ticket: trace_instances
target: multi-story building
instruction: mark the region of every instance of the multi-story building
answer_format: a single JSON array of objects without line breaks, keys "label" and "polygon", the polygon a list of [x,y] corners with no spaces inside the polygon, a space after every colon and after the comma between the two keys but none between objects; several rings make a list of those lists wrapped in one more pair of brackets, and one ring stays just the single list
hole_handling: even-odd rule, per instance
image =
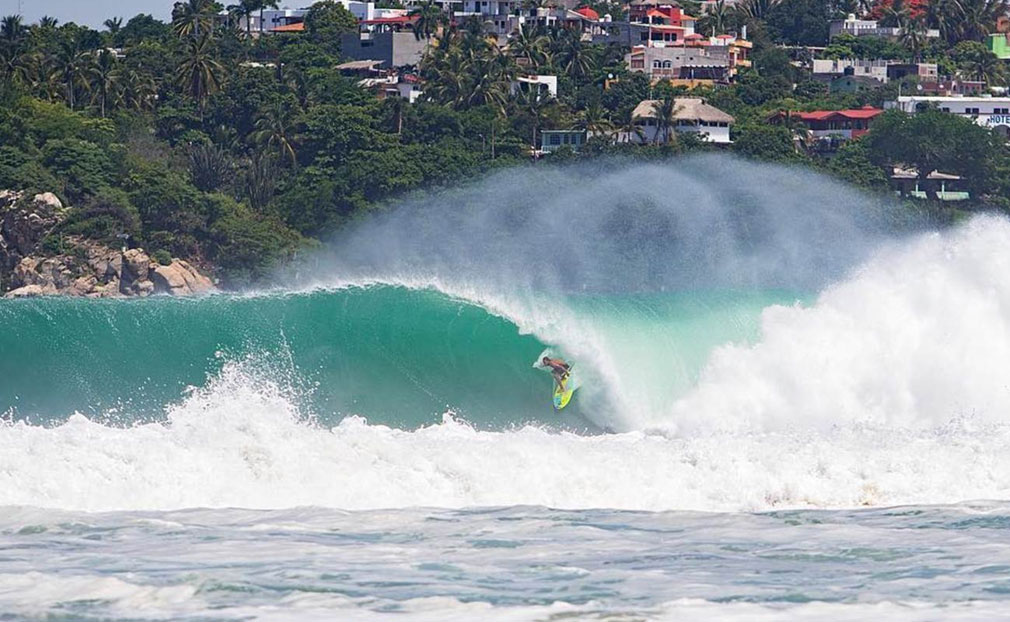
[{"label": "multi-story building", "polygon": [[420,61],[429,43],[425,38],[418,39],[413,32],[413,18],[406,15],[393,16],[359,21],[359,32],[344,34],[341,38],[341,56],[349,59],[379,61],[382,68],[410,66],[416,66]]},{"label": "multi-story building", "polygon": [[733,78],[741,67],[749,67],[751,63],[748,57],[752,45],[750,41],[731,35],[722,35],[715,37],[705,37],[693,32],[678,45],[652,41],[645,44],[635,45],[625,57],[628,68],[632,71],[646,73],[653,80],[670,80],[676,85],[693,86],[727,81]]},{"label": "multi-story building", "polygon": [[814,59],[812,63],[812,78],[816,80],[829,81],[841,76],[848,75],[873,78],[883,83],[888,81],[887,60],[839,59]]},{"label": "multi-story building", "polygon": [[694,86],[698,84],[724,82],[729,79],[729,61],[725,58],[713,57],[706,48],[694,47],[665,46],[661,47],[647,46],[634,46],[625,58],[630,71],[646,73],[652,80],[667,80],[676,85]]},{"label": "multi-story building", "polygon": [[[295,9],[284,7],[277,9],[266,9],[254,12],[248,19],[244,17],[239,20],[238,26],[243,30],[248,30],[254,33],[262,34],[276,32],[297,32],[297,25],[302,24],[308,12],[308,8],[299,8]],[[374,2],[353,0],[336,0],[341,4],[359,20],[373,19],[377,16]]]},{"label": "multi-story building", "polygon": [[979,125],[993,130],[1004,137],[1010,137],[1010,97],[990,97],[986,96],[972,97],[955,96],[951,97],[914,95],[916,96],[901,96],[895,101],[885,103],[885,108],[898,109],[910,114],[914,114],[928,108],[933,107],[945,112],[969,118]]},{"label": "multi-story building", "polygon": [[[858,19],[854,14],[849,14],[845,20],[834,20],[829,23],[829,35],[832,39],[841,35],[849,35],[857,37],[864,36],[897,39],[902,35],[902,29],[898,27],[889,27],[881,26],[877,20]],[[927,29],[923,34],[928,38],[938,38],[940,34],[938,29]]]}]

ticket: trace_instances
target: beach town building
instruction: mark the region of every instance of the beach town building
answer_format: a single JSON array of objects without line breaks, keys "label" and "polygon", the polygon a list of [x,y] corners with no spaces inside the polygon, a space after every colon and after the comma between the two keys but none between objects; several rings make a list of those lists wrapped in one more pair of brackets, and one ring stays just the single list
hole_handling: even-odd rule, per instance
[{"label": "beach town building", "polygon": [[942,201],[962,201],[970,199],[970,195],[961,176],[935,171],[931,172],[924,180],[920,179],[918,172],[915,168],[909,168],[894,167],[890,176],[891,186],[895,193],[900,196],[921,199],[934,197]]},{"label": "beach town building", "polygon": [[[702,98],[686,97],[677,97],[675,101],[672,130],[681,133],[690,133],[698,135],[703,141],[719,144],[731,144],[730,130],[734,120],[732,116],[708,104]],[[657,112],[657,108],[662,104],[661,100],[644,100],[637,105],[633,113],[639,133],[632,135],[625,133],[617,136],[618,142],[632,142],[645,143],[664,142],[666,129]]]},{"label": "beach town building", "polygon": [[407,15],[398,15],[390,17],[382,17],[359,21],[359,32],[345,33],[341,38],[341,56],[348,59],[363,61],[378,61],[382,68],[412,66],[416,66],[420,61],[429,43],[425,38],[418,39],[413,32],[414,18]]},{"label": "beach town building", "polygon": [[540,134],[541,138],[541,143],[538,155],[552,153],[566,146],[577,153],[587,140],[587,134],[586,130],[571,129],[567,130],[541,130]]},{"label": "beach town building", "polygon": [[707,49],[693,47],[679,46],[670,47],[636,46],[625,56],[627,66],[631,71],[644,73],[654,81],[666,80],[675,85],[692,86],[729,81],[729,61],[724,58],[714,58]]},{"label": "beach town building", "polygon": [[850,76],[871,78],[883,84],[893,80],[898,80],[910,76],[914,76],[921,82],[931,83],[938,81],[938,65],[934,63],[906,63],[892,60],[874,59],[814,59],[811,65],[811,75],[813,79],[828,82],[842,76]]},{"label": "beach town building", "polygon": [[932,106],[942,111],[968,118],[983,127],[989,128],[1005,138],[1010,138],[1010,97],[1001,97],[979,96],[974,97],[956,96],[928,96],[915,95],[911,96],[899,96],[897,100],[885,103],[885,108],[898,109],[913,115]]},{"label": "beach town building", "polygon": [[[238,27],[243,31],[248,30],[255,34],[263,34],[304,31],[304,19],[308,12],[309,8],[290,8],[285,6],[281,8],[267,8],[261,11],[257,11],[248,17],[241,17],[238,22]],[[376,15],[377,10],[374,2],[366,2],[355,0],[336,0],[358,20],[373,19]]]},{"label": "beach town building", "polygon": [[831,80],[828,84],[829,93],[834,94],[849,94],[875,90],[883,86],[883,82],[877,79],[865,76],[847,75],[842,75]]},{"label": "beach town building", "polygon": [[[654,81],[663,80],[678,86],[692,87],[727,82],[733,78],[741,67],[750,67],[749,53],[753,45],[742,35],[728,34],[706,37],[694,31],[695,18],[683,12],[680,7],[648,1],[632,4],[631,21],[628,25],[627,38],[630,49],[624,58],[629,71],[645,73]],[[620,40],[620,24],[615,35]]]},{"label": "beach town building", "polygon": [[836,110],[821,110],[805,112],[791,111],[778,111],[767,120],[771,123],[787,125],[795,130],[798,126],[804,128],[798,137],[806,148],[821,151],[833,151],[846,141],[858,138],[868,133],[873,120],[883,113],[883,109],[866,106],[858,109]]},{"label": "beach town building", "polygon": [[[880,25],[878,21],[858,18],[853,14],[849,14],[844,20],[834,20],[829,23],[829,37],[833,39],[841,35],[850,35],[856,37],[873,37],[893,39],[899,39],[904,31],[899,27],[888,27]],[[925,38],[938,38],[940,34],[938,29],[927,29],[924,33]]]},{"label": "beach town building", "polygon": [[558,95],[558,77],[555,75],[520,75],[510,84],[510,91],[513,95],[521,91],[536,91],[538,94],[538,99],[542,97],[551,98],[556,98]]}]

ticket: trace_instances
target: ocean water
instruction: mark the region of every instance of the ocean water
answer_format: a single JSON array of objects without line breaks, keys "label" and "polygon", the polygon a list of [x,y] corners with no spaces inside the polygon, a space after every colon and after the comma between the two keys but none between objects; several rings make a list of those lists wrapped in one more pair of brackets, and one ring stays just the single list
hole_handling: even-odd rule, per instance
[{"label": "ocean water", "polygon": [[[0,620],[615,620],[1010,620],[1010,220],[984,215],[943,231],[892,217],[889,207],[797,171],[705,159],[685,162],[685,172],[631,164],[571,180],[571,170],[546,169],[520,187],[509,172],[480,185],[481,203],[470,190],[417,202],[358,224],[274,289],[185,300],[0,299]],[[569,409],[552,411],[550,376],[533,365],[545,351],[573,361],[580,386]],[[761,183],[721,184],[725,170]],[[547,245],[564,250],[564,262],[541,250]]]}]

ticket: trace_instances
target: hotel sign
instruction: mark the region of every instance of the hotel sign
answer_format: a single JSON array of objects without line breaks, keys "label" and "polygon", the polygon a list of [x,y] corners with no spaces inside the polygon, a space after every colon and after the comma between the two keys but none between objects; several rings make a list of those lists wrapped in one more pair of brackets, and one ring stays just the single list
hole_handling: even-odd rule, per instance
[{"label": "hotel sign", "polygon": [[1006,114],[995,114],[987,116],[989,117],[986,120],[986,125],[994,126],[997,125],[1010,125],[1010,115]]}]

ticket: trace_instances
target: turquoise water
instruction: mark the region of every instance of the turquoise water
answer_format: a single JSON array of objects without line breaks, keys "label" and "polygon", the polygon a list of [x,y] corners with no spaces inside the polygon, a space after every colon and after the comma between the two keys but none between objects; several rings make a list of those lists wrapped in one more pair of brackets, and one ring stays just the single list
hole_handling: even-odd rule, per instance
[{"label": "turquoise water", "polygon": [[[619,425],[612,393],[620,389],[647,403],[668,401],[691,385],[712,346],[755,339],[760,311],[768,304],[795,300],[787,293],[704,292],[676,294],[572,296],[566,299],[562,317],[580,328],[562,334],[547,324],[534,334],[537,317],[505,318],[499,312],[434,291],[380,285],[308,292],[212,297],[189,300],[165,298],[125,301],[39,299],[0,303],[0,352],[0,410],[13,409],[13,418],[56,422],[75,412],[124,423],[163,419],[166,406],[184,399],[188,387],[202,387],[228,363],[239,363],[286,388],[305,413],[331,424],[350,414],[407,430],[438,421],[447,410],[483,429],[502,429],[532,421],[575,429],[596,425]],[[575,400],[561,420],[551,410],[551,376],[532,366],[546,347],[578,364],[581,382],[596,401]],[[606,378],[600,364],[615,365],[618,377]],[[534,311],[558,309],[556,302],[532,305]],[[610,387],[608,382],[624,382],[630,386]]]}]

